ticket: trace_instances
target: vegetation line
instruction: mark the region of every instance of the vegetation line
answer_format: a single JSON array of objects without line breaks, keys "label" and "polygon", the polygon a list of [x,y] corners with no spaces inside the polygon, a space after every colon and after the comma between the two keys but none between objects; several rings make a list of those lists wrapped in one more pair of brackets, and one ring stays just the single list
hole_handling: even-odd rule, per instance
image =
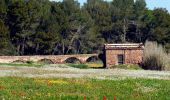
[{"label": "vegetation line", "polygon": [[64,0],[60,2],[54,2],[47,0],[0,0],[0,55],[39,55],[70,54],[74,54],[101,53],[103,44],[108,43],[123,43],[128,42],[143,43],[147,40],[156,41],[166,47],[167,52],[170,47],[170,15],[166,9],[161,8],[157,8],[153,10],[150,10],[147,8],[145,0],[131,0],[113,0],[109,2],[102,0],[87,0],[87,3],[80,7],[80,5],[77,0]]}]

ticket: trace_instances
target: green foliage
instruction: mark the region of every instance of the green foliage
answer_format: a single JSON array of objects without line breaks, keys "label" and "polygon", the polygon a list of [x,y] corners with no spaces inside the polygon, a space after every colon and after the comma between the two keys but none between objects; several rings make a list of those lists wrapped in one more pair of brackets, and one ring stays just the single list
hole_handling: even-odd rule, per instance
[{"label": "green foliage", "polygon": [[170,15],[166,9],[159,8],[152,10],[147,10],[145,0],[136,0],[136,2],[133,0],[113,0],[112,2],[108,2],[103,0],[89,0],[82,6],[75,0],[64,0],[61,2],[54,2],[47,0],[0,0],[0,47],[4,49],[0,53],[2,55],[33,55],[66,54],[98,53],[101,53],[103,44],[108,43],[136,42],[143,42],[143,43],[147,40],[153,40],[158,42],[166,46],[168,52],[169,51],[170,37]]},{"label": "green foliage", "polygon": [[15,53],[15,51],[12,44],[11,45],[9,34],[8,28],[7,28],[4,23],[0,18],[0,55],[14,55]]},{"label": "green foliage", "polygon": [[6,0],[1,0],[0,3],[0,19],[5,20],[7,18],[5,18],[7,14],[7,7]]},{"label": "green foliage", "polygon": [[6,48],[8,46],[9,42],[9,33],[7,28],[4,24],[2,20],[0,20],[0,48]]},{"label": "green foliage", "polygon": [[125,69],[137,70],[141,70],[142,68],[138,65],[133,65],[129,64],[127,65],[118,65],[112,66],[112,68],[116,68]]},{"label": "green foliage", "polygon": [[31,61],[28,61],[25,63],[29,64],[33,64],[35,62]]},{"label": "green foliage", "polygon": [[169,94],[170,90],[170,81],[168,80],[140,79],[136,79],[114,80],[107,80],[85,79],[53,79],[29,78],[6,77],[5,77],[1,77],[3,78],[0,78],[0,99],[30,99],[34,99],[38,100],[47,99],[52,100],[50,99],[65,100],[83,100],[86,95],[87,100],[103,100],[103,97],[106,96],[108,100],[113,100],[115,96],[117,100],[122,100],[126,99],[131,100],[147,100],[149,99],[154,100],[158,99],[159,100],[169,100],[170,98]]},{"label": "green foliage", "polygon": [[67,65],[75,68],[85,69],[89,68],[88,65],[84,64],[69,64]]}]

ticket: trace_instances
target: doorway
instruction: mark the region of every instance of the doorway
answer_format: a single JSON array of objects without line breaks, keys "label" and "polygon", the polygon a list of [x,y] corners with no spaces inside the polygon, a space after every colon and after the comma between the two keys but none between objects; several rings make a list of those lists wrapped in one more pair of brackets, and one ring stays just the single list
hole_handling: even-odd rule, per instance
[{"label": "doorway", "polygon": [[118,62],[119,65],[124,64],[124,59],[125,61],[124,56],[123,54],[120,54],[117,56]]}]

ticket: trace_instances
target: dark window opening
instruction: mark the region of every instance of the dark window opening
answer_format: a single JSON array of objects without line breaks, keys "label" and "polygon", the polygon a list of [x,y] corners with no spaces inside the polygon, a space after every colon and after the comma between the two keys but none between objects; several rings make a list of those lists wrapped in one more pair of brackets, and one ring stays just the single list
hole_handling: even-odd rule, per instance
[{"label": "dark window opening", "polygon": [[118,55],[118,64],[124,64],[124,55]]}]

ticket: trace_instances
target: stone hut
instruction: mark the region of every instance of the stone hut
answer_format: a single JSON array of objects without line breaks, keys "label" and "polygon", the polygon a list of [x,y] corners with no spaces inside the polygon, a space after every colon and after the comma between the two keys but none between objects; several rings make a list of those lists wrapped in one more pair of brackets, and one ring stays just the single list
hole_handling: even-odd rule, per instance
[{"label": "stone hut", "polygon": [[139,43],[141,44],[136,44],[132,43],[134,44],[105,44],[104,47],[104,61],[105,59],[104,64],[106,68],[108,68],[114,65],[127,64],[141,64],[143,60],[143,54],[144,48],[143,44]]}]

